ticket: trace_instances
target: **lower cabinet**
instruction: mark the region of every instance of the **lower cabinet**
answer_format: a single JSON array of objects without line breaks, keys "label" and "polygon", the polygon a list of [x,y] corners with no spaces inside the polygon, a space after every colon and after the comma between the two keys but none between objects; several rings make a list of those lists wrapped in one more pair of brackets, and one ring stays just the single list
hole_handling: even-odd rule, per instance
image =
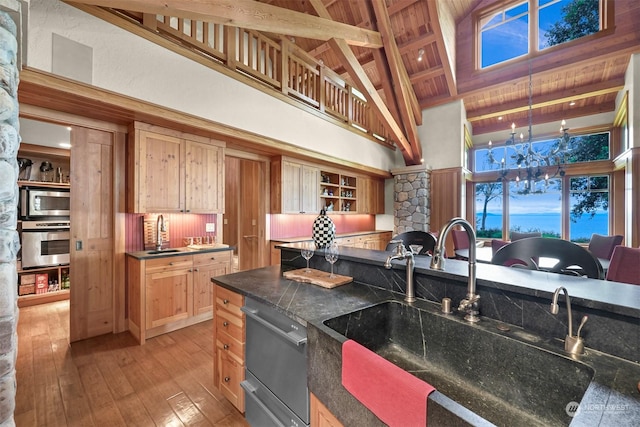
[{"label": "lower cabinet", "polygon": [[127,282],[129,294],[129,331],[143,344],[149,338],[185,327],[203,321],[213,318],[213,285],[210,278],[231,272],[231,250],[205,253],[143,259],[127,257]]},{"label": "lower cabinet", "polygon": [[243,296],[220,286],[215,286],[214,290],[215,296],[214,329],[215,347],[214,382],[222,393],[240,412],[244,412],[244,392],[240,385],[244,378],[245,324],[245,317],[240,308],[245,304]]},{"label": "lower cabinet", "polygon": [[320,401],[312,392],[310,395],[310,405],[311,419],[310,423],[311,427],[343,427],[343,425]]}]

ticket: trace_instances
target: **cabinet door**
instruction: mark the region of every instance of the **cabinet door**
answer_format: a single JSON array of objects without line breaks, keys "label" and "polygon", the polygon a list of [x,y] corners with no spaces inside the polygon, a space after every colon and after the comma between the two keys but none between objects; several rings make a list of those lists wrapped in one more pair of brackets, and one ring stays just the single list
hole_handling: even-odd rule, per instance
[{"label": "cabinet door", "polygon": [[214,294],[213,290],[214,286],[210,278],[230,273],[230,264],[228,263],[218,263],[200,266],[194,268],[194,287],[193,310],[193,314],[196,315],[212,311],[214,303]]},{"label": "cabinet door", "polygon": [[195,213],[222,213],[224,206],[224,181],[223,177],[224,169],[224,158],[223,147],[185,140],[186,158],[185,192],[186,196],[185,211]]},{"label": "cabinet door", "polygon": [[184,212],[184,145],[181,139],[140,129],[138,145],[139,152],[138,181],[138,212]]},{"label": "cabinet door", "polygon": [[319,197],[320,173],[319,168],[305,165],[302,165],[300,172],[301,203],[300,208],[300,212],[307,213],[315,213],[319,212]]},{"label": "cabinet door", "polygon": [[240,385],[244,378],[244,365],[228,356],[222,347],[222,344],[218,341],[216,344],[217,349],[216,354],[216,360],[219,371],[219,381],[217,385],[219,389],[222,393],[240,412],[244,412],[244,392]]},{"label": "cabinet door", "polygon": [[193,298],[193,277],[192,268],[179,269],[148,274],[145,281],[146,287],[146,328],[148,329],[163,325],[168,323],[185,319],[192,316],[192,304],[190,304]]},{"label": "cabinet door", "polygon": [[282,213],[300,213],[302,202],[301,197],[302,193],[300,176],[301,176],[302,165],[300,164],[287,161],[282,161]]}]

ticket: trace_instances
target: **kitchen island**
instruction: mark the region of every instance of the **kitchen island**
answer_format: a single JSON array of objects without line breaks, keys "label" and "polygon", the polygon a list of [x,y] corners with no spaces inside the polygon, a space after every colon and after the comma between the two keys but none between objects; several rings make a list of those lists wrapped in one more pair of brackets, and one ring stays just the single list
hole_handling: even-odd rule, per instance
[{"label": "kitchen island", "polygon": [[139,251],[127,253],[128,320],[130,333],[142,344],[149,338],[213,318],[213,289],[211,278],[220,275],[229,274],[232,270],[232,248],[227,245],[213,245],[209,247],[193,248],[185,247],[153,251]]},{"label": "kitchen island", "polygon": [[[419,300],[411,306],[477,330],[501,335],[566,359],[572,359],[563,353],[562,340],[566,333],[566,321],[562,313],[558,316],[550,316],[548,305],[557,286],[564,286],[571,293],[575,319],[588,312],[590,319],[583,331],[587,349],[584,355],[575,357],[595,373],[579,403],[583,410],[563,418],[558,425],[631,425],[640,418],[640,401],[637,388],[640,375],[638,360],[640,305],[640,290],[633,286],[533,271],[516,270],[490,265],[478,266],[478,291],[482,298],[481,313],[483,320],[477,325],[469,326],[457,316],[441,314],[439,302],[445,295],[456,303],[465,295],[467,263],[449,259],[444,271],[429,270],[429,257],[416,257],[416,290]],[[382,425],[381,421],[347,392],[341,384],[341,345],[347,338],[326,326],[325,321],[386,301],[402,301],[404,292],[404,265],[397,263],[391,271],[382,268],[388,253],[352,248],[343,248],[336,266],[336,273],[354,277],[353,283],[331,289],[288,280],[281,275],[284,271],[305,266],[298,248],[294,245],[282,245],[282,265],[217,277],[212,280],[218,285],[268,304],[307,327],[308,339],[308,389],[346,426]],[[429,396],[428,416],[433,425],[490,425],[489,421],[466,409],[462,403],[454,402],[441,393],[435,392]],[[311,262],[311,268],[328,270],[320,249]],[[556,402],[562,408],[553,408],[555,412],[563,412],[568,402]],[[491,421],[496,424],[506,423],[498,413]],[[508,331],[499,330],[498,325],[508,325]],[[535,372],[536,376],[544,376],[546,372]]]}]

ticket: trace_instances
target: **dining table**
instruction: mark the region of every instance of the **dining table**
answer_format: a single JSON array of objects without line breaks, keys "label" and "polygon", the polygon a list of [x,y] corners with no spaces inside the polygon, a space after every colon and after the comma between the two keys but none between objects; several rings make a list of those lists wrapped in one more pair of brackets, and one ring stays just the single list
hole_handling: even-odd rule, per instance
[{"label": "dining table", "polygon": [[[493,255],[492,248],[485,246],[476,247],[476,262],[491,263]],[[538,265],[541,270],[551,270],[558,261],[557,259],[548,257],[540,257],[539,260]],[[455,250],[455,255],[460,258],[467,260],[469,256],[469,249],[467,248]],[[597,258],[603,268],[603,270],[606,274],[610,263],[610,260],[603,258]]]}]

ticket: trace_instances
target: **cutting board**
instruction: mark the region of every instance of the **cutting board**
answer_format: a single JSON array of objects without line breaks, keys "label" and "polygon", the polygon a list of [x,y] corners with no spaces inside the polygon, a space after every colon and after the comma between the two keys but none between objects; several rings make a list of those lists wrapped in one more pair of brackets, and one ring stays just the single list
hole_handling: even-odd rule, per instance
[{"label": "cutting board", "polygon": [[331,273],[312,269],[308,272],[304,271],[307,269],[303,268],[301,269],[293,270],[284,272],[283,276],[288,279],[305,283],[310,283],[327,288],[332,288],[352,282],[354,278],[335,274],[333,278],[329,277]]}]

